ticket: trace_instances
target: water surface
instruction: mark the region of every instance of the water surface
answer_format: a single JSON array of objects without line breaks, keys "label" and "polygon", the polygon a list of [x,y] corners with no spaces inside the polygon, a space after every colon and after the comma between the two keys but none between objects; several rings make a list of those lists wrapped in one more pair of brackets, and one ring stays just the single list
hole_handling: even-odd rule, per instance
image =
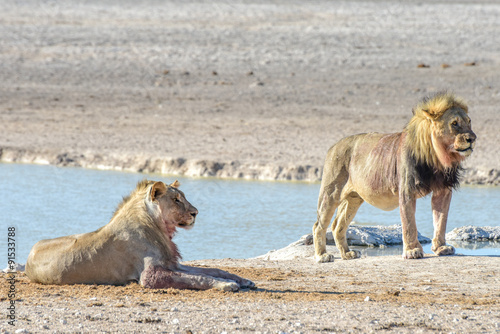
[{"label": "water surface", "polygon": [[[188,231],[180,229],[174,240],[177,244],[185,260],[213,258],[247,258],[261,255],[272,249],[279,249],[299,239],[302,235],[310,233],[316,218],[316,204],[320,185],[315,183],[271,182],[189,178],[159,175],[151,175],[25,164],[0,164],[0,212],[3,232],[6,237],[8,226],[16,226],[17,262],[24,263],[33,244],[42,239],[93,231],[108,223],[121,199],[133,190],[137,182],[145,178],[171,183],[178,178],[187,198],[199,211],[195,227]],[[488,226],[500,226],[500,214],[496,208],[500,202],[500,189],[495,187],[462,187],[453,197],[447,232],[464,225]],[[399,210],[387,212],[376,209],[366,203],[361,206],[355,218],[356,223],[364,225],[393,225],[400,223]],[[417,223],[419,231],[424,235],[432,237],[432,217],[429,197],[417,201]],[[470,250],[463,245],[456,252],[474,255],[500,255],[500,243],[474,244]],[[0,264],[7,262],[6,239],[1,237]],[[371,253],[379,255],[401,253],[400,249],[391,247]],[[430,253],[430,245],[424,245],[424,250]]]}]

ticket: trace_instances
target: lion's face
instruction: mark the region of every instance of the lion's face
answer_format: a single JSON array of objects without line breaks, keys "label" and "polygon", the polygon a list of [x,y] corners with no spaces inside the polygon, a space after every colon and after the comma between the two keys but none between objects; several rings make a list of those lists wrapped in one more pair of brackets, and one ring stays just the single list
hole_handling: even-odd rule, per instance
[{"label": "lion's face", "polygon": [[432,128],[433,141],[440,160],[444,163],[445,166],[448,166],[455,162],[459,162],[463,160],[471,154],[475,144],[476,136],[471,127],[471,120],[465,111],[456,107],[449,110],[443,114],[443,116],[433,122],[433,130]]},{"label": "lion's face", "polygon": [[156,182],[151,189],[151,199],[159,208],[160,221],[161,227],[168,236],[172,239],[176,227],[179,227],[189,229],[194,225],[196,216],[198,214],[198,210],[187,201],[183,192],[178,189],[179,185],[180,185],[178,181],[173,182],[169,187],[162,182]]}]

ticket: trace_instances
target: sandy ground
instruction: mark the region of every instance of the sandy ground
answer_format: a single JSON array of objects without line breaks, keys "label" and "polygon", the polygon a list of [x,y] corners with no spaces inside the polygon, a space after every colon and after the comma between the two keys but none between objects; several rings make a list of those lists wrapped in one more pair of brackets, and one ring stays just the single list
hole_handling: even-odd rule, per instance
[{"label": "sandy ground", "polygon": [[[500,67],[500,4],[495,1],[257,1],[117,1],[15,1],[0,1],[0,160],[11,162],[28,162],[191,175],[288,180],[319,180],[325,152],[334,142],[347,135],[367,131],[399,132],[411,117],[411,108],[424,96],[447,88],[468,99],[474,130],[478,136],[476,150],[466,164],[465,183],[500,184],[500,149],[499,143]],[[459,256],[408,261],[389,256],[317,265],[310,259],[274,262],[259,260],[208,260],[195,263],[224,268],[254,280],[259,289],[234,293],[142,289],[138,286],[43,286],[30,283],[22,274],[16,284],[18,322],[14,328],[1,321],[1,332],[127,332],[158,331],[186,333],[257,332],[454,332],[459,333],[500,332],[499,258]],[[6,310],[8,285],[2,278],[1,311]]]},{"label": "sandy ground", "polygon": [[[498,258],[463,256],[441,257],[429,256],[420,260],[406,261],[397,256],[371,257],[348,261],[338,259],[333,263],[317,265],[310,257],[288,261],[235,260],[209,260],[189,262],[194,265],[219,267],[253,280],[258,289],[229,293],[217,291],[159,290],[145,289],[134,283],[123,287],[87,285],[65,286],[46,286],[32,283],[23,275],[18,276],[16,309],[19,321],[14,329],[29,332],[115,332],[230,333],[235,332],[258,333],[370,332],[411,333],[500,333],[500,268]],[[13,328],[2,325],[3,331],[15,332]],[[2,296],[5,296],[6,285],[2,279]],[[6,303],[3,297],[2,310]]]}]

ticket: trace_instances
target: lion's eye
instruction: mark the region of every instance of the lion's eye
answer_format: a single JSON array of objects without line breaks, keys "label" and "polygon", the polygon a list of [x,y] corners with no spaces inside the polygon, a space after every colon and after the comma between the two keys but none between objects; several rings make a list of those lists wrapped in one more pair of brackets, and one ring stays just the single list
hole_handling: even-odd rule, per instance
[{"label": "lion's eye", "polygon": [[457,126],[458,124],[458,123],[456,120],[452,122],[451,125],[453,126]]},{"label": "lion's eye", "polygon": [[180,200],[178,198],[174,198],[174,202],[176,203],[180,203]]}]

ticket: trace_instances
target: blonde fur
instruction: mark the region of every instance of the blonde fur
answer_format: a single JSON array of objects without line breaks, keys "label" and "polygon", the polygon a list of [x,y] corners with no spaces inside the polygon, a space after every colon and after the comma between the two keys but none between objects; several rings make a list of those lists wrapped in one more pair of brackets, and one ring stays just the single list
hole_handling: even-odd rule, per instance
[{"label": "blonde fur", "polygon": [[[134,191],[122,201],[108,224],[93,232],[62,237],[55,239],[43,240],[34,245],[28,258],[26,271],[31,280],[42,283],[51,284],[97,283],[104,284],[124,284],[131,280],[139,280],[139,276],[149,262],[166,267],[177,265],[179,255],[176,247],[164,230],[164,226],[169,224],[173,231],[178,224],[193,225],[197,211],[185,198],[183,193],[174,187],[166,185],[162,182],[157,182],[144,180],[138,183]],[[180,202],[175,202],[172,198],[179,198]]]},{"label": "blonde fur", "polygon": [[26,273],[33,282],[48,284],[125,284],[131,281],[139,282],[143,287],[154,288],[206,289],[216,288],[226,291],[234,291],[242,288],[255,286],[252,282],[233,274],[214,268],[199,268],[182,265],[178,261],[180,256],[172,240],[177,227],[190,228],[194,223],[198,211],[186,199],[183,193],[177,189],[180,185],[178,181],[168,185],[158,182],[144,180],[138,183],[137,187],[129,196],[124,198],[108,224],[94,232],[43,240],[34,245],[29,255],[26,267]]},{"label": "blonde fur", "polygon": [[442,130],[432,126],[432,123],[439,119],[449,110],[453,108],[457,108],[462,109],[467,115],[468,111],[468,107],[464,100],[448,92],[443,92],[437,94],[430,98],[423,99],[413,110],[413,116],[404,129],[408,134],[407,142],[408,147],[412,152],[418,163],[429,165],[441,170],[445,169],[450,166],[445,166],[441,163],[433,138],[433,131],[436,132]]},{"label": "blonde fur", "polygon": [[450,93],[444,92],[423,100],[413,109],[413,115],[403,132],[390,134],[368,133],[355,135],[344,138],[330,148],[326,156],[318,204],[318,217],[313,227],[313,236],[315,248],[315,258],[317,262],[333,262],[334,256],[326,251],[326,231],[336,211],[332,226],[335,243],[343,259],[352,259],[360,256],[359,251],[349,249],[346,237],[347,228],[361,205],[365,201],[378,208],[385,210],[393,210],[399,206],[403,235],[403,257],[410,259],[423,258],[423,249],[419,242],[415,218],[416,199],[432,193],[432,206],[435,231],[431,250],[437,255],[448,255],[454,253],[454,248],[445,244],[445,231],[452,190],[459,185],[461,168],[460,163],[472,153],[476,136],[472,130],[467,106],[464,101]]}]

